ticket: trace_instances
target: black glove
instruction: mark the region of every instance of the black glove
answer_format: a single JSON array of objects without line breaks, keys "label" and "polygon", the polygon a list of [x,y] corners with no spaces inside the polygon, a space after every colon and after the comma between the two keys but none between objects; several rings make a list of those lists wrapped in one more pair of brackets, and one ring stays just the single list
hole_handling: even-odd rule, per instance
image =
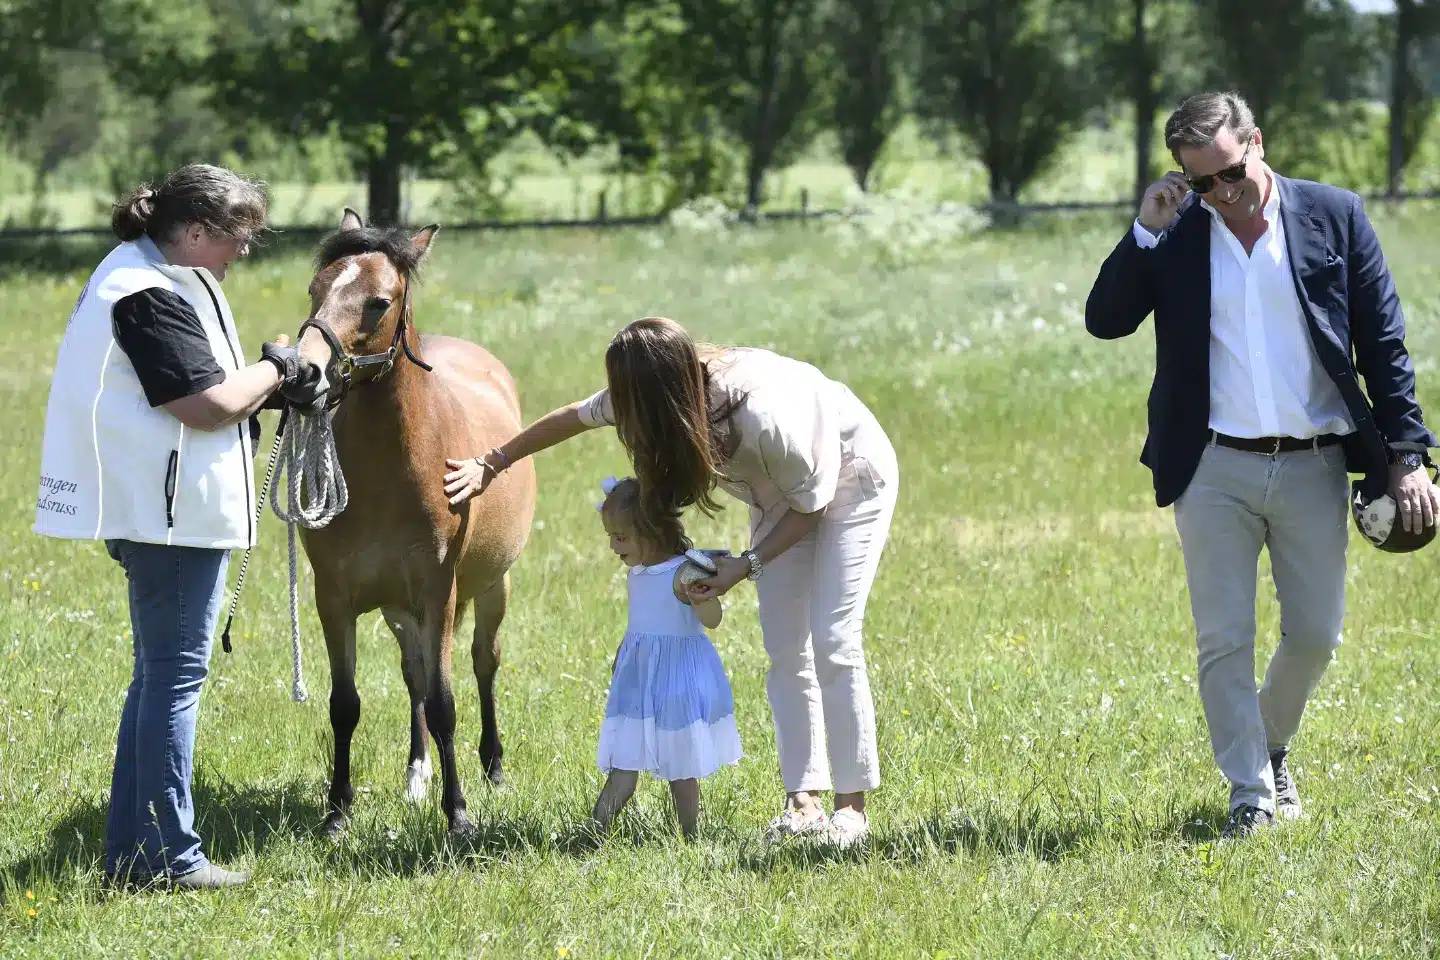
[{"label": "black glove", "polygon": [[294,377],[283,381],[277,393],[293,406],[309,412],[315,412],[323,403],[328,392],[328,384],[322,387],[323,375],[318,365],[302,361],[301,366]]},{"label": "black glove", "polygon": [[319,387],[323,376],[319,366],[301,357],[295,346],[281,344],[271,341],[264,344],[261,350],[261,359],[273,363],[281,377],[280,387],[262,404],[262,409],[282,409],[286,403],[303,408],[313,408],[324,396]]},{"label": "black glove", "polygon": [[282,386],[296,378],[307,364],[300,356],[296,347],[289,345],[284,345],[271,341],[262,345],[261,352],[261,359],[272,363],[276,368],[280,376]]}]

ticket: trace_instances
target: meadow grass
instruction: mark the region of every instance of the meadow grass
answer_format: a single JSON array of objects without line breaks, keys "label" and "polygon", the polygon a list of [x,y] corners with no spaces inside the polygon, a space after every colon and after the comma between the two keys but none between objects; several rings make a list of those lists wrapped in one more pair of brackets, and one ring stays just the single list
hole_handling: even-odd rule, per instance
[{"label": "meadow grass", "polygon": [[[1440,947],[1435,581],[1440,552],[1385,556],[1352,536],[1345,637],[1291,755],[1308,816],[1237,846],[1214,842],[1228,806],[1196,697],[1192,626],[1171,511],[1157,509],[1139,455],[1153,349],[1148,326],[1126,342],[1095,342],[1083,332],[1083,303],[1096,268],[1127,225],[1122,217],[1045,219],[1021,229],[911,245],[844,244],[815,224],[703,234],[666,231],[439,236],[416,303],[418,326],[483,341],[519,378],[527,420],[601,385],[603,347],[618,326],[647,313],[673,316],[706,339],[767,346],[815,363],[856,390],[893,436],[903,473],[897,519],[868,611],[866,642],[885,784],[872,795],[873,838],[865,850],[837,855],[757,839],[781,798],[753,589],[737,588],[714,639],[732,679],[746,760],[703,784],[701,839],[680,841],[662,787],[647,780],[610,839],[590,845],[580,827],[603,780],[593,761],[611,657],[624,629],[623,578],[593,511],[601,479],[628,466],[613,433],[597,431],[536,458],[541,492],[533,535],[516,568],[498,699],[509,783],[487,788],[476,755],[480,718],[466,643],[455,652],[462,780],[479,833],[471,842],[448,842],[440,809],[402,802],[407,701],[394,642],[375,613],[360,621],[355,821],[338,843],[316,837],[329,776],[328,671],[306,577],[301,619],[311,700],[290,702],[284,527],[267,511],[228,656],[216,648],[201,708],[195,784],[199,829],[216,861],[256,871],[249,887],[222,894],[109,895],[102,890],[103,827],[114,734],[131,665],[122,573],[98,544],[49,542],[30,533],[50,363],[84,273],[22,275],[5,280],[0,390],[7,454],[0,473],[0,785],[0,955],[11,956],[902,956],[1307,957],[1432,956]],[[1407,309],[1422,405],[1440,410],[1440,287],[1433,206],[1372,210]],[[309,264],[298,254],[238,265],[225,285],[250,350],[303,319]],[[743,546],[744,513],[737,505],[690,525],[700,545]],[[1257,672],[1278,637],[1278,611],[1263,558]]]}]

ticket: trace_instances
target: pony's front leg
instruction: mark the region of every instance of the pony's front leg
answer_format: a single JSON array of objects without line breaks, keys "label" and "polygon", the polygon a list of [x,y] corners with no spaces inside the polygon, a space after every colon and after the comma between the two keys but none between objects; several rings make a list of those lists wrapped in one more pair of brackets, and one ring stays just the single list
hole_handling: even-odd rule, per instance
[{"label": "pony's front leg", "polygon": [[385,607],[382,613],[400,648],[402,673],[410,701],[410,745],[403,792],[405,799],[418,805],[424,801],[432,774],[432,767],[428,753],[429,737],[425,719],[425,706],[428,688],[428,678],[425,667],[424,636],[418,620],[409,611],[396,607]]},{"label": "pony's front leg", "polygon": [[451,659],[454,632],[453,621],[456,602],[453,583],[443,602],[427,612],[423,622],[427,674],[429,679],[425,711],[426,724],[434,741],[442,773],[442,801],[452,835],[467,834],[472,828],[459,780],[454,739],[456,716],[451,670]]},{"label": "pony's front leg", "polygon": [[331,677],[329,713],[334,741],[334,768],[328,798],[329,811],[322,829],[325,835],[334,836],[344,829],[354,795],[351,779],[351,746],[354,732],[359,723],[361,702],[355,682],[356,670],[356,639],[355,616],[333,599],[338,591],[323,589],[317,580],[316,606],[325,637]]}]

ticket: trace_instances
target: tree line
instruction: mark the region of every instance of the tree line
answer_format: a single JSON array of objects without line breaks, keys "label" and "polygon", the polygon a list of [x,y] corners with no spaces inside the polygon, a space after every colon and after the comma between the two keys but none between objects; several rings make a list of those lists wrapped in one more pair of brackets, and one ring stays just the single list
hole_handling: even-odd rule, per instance
[{"label": "tree line", "polygon": [[[1158,125],[1175,99],[1200,87],[1236,88],[1251,101],[1265,131],[1271,161],[1301,175],[1336,149],[1375,166],[1389,191],[1399,192],[1432,116],[1440,75],[1440,0],[1394,0],[1393,12],[1361,12],[1345,0],[0,0],[0,131],[42,178],[107,135],[94,105],[109,95],[144,127],[116,176],[144,175],[221,150],[240,157],[293,155],[328,142],[334,163],[367,182],[369,220],[389,224],[399,216],[404,171],[470,186],[481,203],[497,155],[525,132],[567,158],[607,147],[619,171],[650,174],[664,184],[664,204],[735,191],[751,210],[762,202],[767,174],[790,163],[822,130],[833,134],[857,185],[864,189],[900,120],[913,117],[930,137],[962,141],[986,167],[992,201],[1008,203],[1050,166],[1073,133],[1121,113],[1134,119],[1134,171],[1135,196],[1169,163],[1156,149]],[[1387,108],[1377,136],[1375,104]]]}]

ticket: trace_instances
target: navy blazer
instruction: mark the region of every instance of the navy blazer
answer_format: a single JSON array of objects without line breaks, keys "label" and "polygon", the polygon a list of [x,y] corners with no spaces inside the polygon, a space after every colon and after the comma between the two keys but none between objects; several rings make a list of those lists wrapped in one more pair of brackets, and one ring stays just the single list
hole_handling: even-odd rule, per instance
[{"label": "navy blazer", "polygon": [[[1416,401],[1413,366],[1404,345],[1404,321],[1400,302],[1379,242],[1356,194],[1334,186],[1276,176],[1289,262],[1310,336],[1321,365],[1339,390],[1357,430],[1343,441],[1348,472],[1365,475],[1361,485],[1368,498],[1388,489],[1388,465],[1399,451],[1422,452],[1437,444]],[[1192,192],[1153,249],[1140,248],[1130,227],[1101,267],[1086,302],[1086,330],[1102,340],[1131,335],[1153,311],[1155,318],[1156,368],[1148,400],[1148,435],[1139,460],[1151,469],[1158,507],[1178,500],[1190,482],[1209,438],[1211,286],[1209,272],[1211,215]],[[1366,382],[1363,394],[1356,373]]]}]

